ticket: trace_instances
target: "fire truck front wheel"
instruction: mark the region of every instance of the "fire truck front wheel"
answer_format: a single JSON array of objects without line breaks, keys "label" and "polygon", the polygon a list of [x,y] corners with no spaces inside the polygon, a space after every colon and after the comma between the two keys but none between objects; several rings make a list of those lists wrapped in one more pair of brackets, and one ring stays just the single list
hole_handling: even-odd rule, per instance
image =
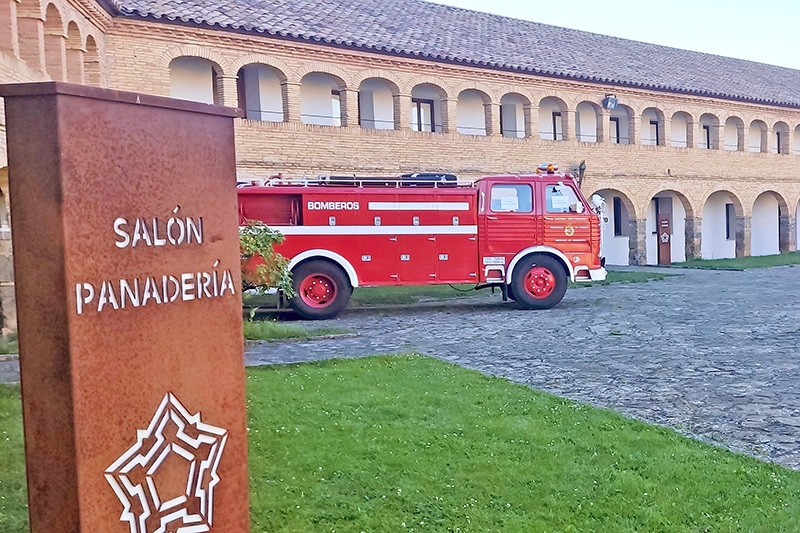
[{"label": "fire truck front wheel", "polygon": [[545,309],[552,308],[560,302],[566,292],[567,284],[567,277],[566,270],[558,260],[550,256],[544,255],[534,255],[522,260],[515,268],[510,288],[515,300],[524,307],[530,309]]},{"label": "fire truck front wheel", "polygon": [[300,264],[292,271],[293,287],[296,294],[290,301],[291,305],[299,315],[306,319],[328,319],[336,316],[348,303],[353,289],[345,272],[339,266],[324,260],[312,260]]}]

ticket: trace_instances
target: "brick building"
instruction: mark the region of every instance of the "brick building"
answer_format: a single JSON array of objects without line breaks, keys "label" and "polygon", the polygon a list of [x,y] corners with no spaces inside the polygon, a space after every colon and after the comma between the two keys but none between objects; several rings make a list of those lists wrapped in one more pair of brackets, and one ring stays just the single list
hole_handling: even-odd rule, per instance
[{"label": "brick building", "polygon": [[[582,187],[587,196],[599,191],[609,203],[602,251],[611,264],[653,264],[659,262],[655,221],[667,218],[672,230],[670,260],[762,255],[798,249],[800,189],[800,71],[582,32],[413,0],[280,0],[264,3],[251,0],[182,1],[134,0],[0,0],[0,82],[55,79],[245,108],[247,118],[236,121],[239,176],[345,174],[390,175],[412,171],[448,171],[468,179],[486,174],[531,172],[541,162],[554,162],[569,170],[586,165]],[[5,327],[14,326],[7,199],[0,196],[0,281]],[[6,192],[5,151],[0,162],[0,188]]]}]

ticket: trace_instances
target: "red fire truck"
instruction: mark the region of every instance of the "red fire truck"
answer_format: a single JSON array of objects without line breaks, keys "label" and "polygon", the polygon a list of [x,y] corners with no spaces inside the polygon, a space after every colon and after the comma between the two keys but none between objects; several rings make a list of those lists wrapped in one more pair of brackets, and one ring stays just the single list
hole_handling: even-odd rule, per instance
[{"label": "red fire truck", "polygon": [[416,174],[394,179],[329,177],[310,180],[273,179],[261,186],[245,186],[238,189],[240,225],[254,219],[280,231],[286,239],[276,250],[289,259],[296,295],[289,302],[301,316],[312,320],[336,316],[347,303],[355,286],[442,284],[475,284],[476,288],[499,287],[504,299],[511,298],[527,309],[553,308],[565,294],[568,278],[576,282],[602,280],[607,276],[600,253],[600,223],[570,174],[558,173],[555,165],[547,165],[537,175],[503,175],[483,177],[475,182],[459,182],[451,175]]}]

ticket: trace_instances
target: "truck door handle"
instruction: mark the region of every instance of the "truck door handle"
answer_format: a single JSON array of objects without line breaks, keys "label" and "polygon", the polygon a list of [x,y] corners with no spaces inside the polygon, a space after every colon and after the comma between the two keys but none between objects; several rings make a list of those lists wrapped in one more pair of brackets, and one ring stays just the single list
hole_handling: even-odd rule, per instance
[{"label": "truck door handle", "polygon": [[389,240],[392,241],[396,242],[398,241],[398,237],[396,236],[392,236],[394,237],[390,237]]},{"label": "truck door handle", "polygon": [[428,237],[428,240],[431,241],[436,241],[436,237],[434,236],[430,237]]},{"label": "truck door handle", "polygon": [[488,216],[485,218],[492,220],[497,220],[497,217],[493,216]]}]

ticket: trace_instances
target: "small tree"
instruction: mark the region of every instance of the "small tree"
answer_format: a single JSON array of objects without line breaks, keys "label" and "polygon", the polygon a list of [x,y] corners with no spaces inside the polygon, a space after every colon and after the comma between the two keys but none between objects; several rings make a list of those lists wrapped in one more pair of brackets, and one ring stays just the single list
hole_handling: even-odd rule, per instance
[{"label": "small tree", "polygon": [[240,240],[242,279],[243,290],[254,289],[261,293],[271,288],[276,288],[289,297],[294,296],[291,275],[288,269],[288,260],[274,250],[274,246],[283,242],[284,236],[278,231],[271,228],[259,221],[248,220],[244,227],[240,227]]}]

